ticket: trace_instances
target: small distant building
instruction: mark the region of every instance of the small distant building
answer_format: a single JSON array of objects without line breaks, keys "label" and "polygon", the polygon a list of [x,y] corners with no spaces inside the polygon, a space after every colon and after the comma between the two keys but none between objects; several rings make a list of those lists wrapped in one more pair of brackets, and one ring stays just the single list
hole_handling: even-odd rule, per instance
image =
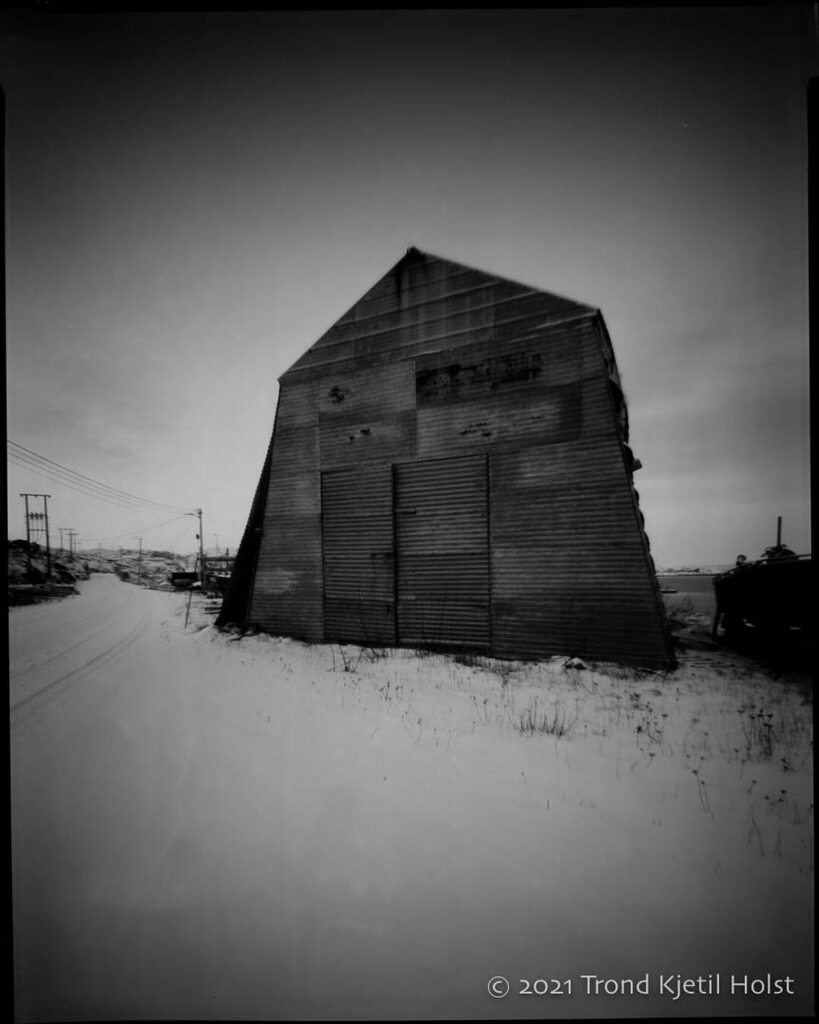
[{"label": "small distant building", "polygon": [[628,416],[611,343],[600,311],[592,307],[412,249],[282,376],[273,434],[219,620],[312,641],[470,649],[506,658],[535,658],[564,654],[655,667],[673,666],[670,638],[632,477],[636,464],[628,444]]}]

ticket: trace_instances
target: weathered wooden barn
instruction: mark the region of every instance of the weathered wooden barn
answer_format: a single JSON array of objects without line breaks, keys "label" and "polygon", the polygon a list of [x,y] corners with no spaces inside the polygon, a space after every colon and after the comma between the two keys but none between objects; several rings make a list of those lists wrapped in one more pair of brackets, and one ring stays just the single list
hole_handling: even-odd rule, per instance
[{"label": "weathered wooden barn", "polygon": [[462,648],[518,659],[564,654],[654,667],[674,664],[670,641],[632,476],[635,464],[628,442],[627,411],[609,336],[598,309],[412,249],[282,376],[273,434],[220,619],[310,641]]}]

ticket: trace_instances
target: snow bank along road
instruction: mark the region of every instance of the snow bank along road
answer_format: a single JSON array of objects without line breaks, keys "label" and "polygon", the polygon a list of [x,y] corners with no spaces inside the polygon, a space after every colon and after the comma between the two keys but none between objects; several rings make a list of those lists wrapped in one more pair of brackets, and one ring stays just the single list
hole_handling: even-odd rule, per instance
[{"label": "snow bank along road", "polygon": [[[394,651],[372,658],[355,651],[261,637],[232,642],[211,630],[183,629],[185,596],[145,591],[109,576],[95,576],[67,601],[12,610],[10,704],[16,1009],[18,1020],[487,1018],[808,1013],[812,1008],[812,813],[810,713],[795,692],[758,678],[710,680],[695,668],[668,678],[567,671],[561,666],[498,666]],[[510,979],[509,995],[493,999],[487,984],[496,974]]]}]

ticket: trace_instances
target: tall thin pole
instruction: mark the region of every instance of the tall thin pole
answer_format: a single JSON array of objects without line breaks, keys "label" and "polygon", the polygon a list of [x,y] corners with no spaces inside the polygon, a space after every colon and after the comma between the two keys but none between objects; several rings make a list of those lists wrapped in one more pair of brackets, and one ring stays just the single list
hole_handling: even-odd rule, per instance
[{"label": "tall thin pole", "polygon": [[[26,518],[27,544],[28,552],[27,556],[28,562],[28,569],[31,570],[31,537],[30,522],[32,518],[40,519],[44,520],[46,550],[47,572],[47,578],[50,578],[51,573],[50,560],[50,549],[47,500],[51,495],[39,493],[30,493],[20,493],[25,500]],[[30,513],[28,499],[31,497],[42,498],[44,503],[44,513]]]},{"label": "tall thin pole", "polygon": [[200,581],[204,590],[205,582],[205,561],[203,540],[202,509],[200,508],[196,510],[199,521],[199,535],[200,549],[199,553],[200,557]]},{"label": "tall thin pole", "polygon": [[51,580],[51,566],[50,545],[49,532],[48,513],[47,502],[49,495],[43,495],[44,505],[45,528],[46,548],[47,579]]},{"label": "tall thin pole", "polygon": [[776,545],[778,549],[781,545],[782,525],[782,516],[777,516],[777,536]]},{"label": "tall thin pole", "polygon": [[138,583],[141,584],[142,564],[142,537],[138,538],[139,544],[138,567]]},{"label": "tall thin pole", "polygon": [[29,505],[28,502],[29,494],[20,494],[24,497],[25,505],[26,541],[27,543],[27,566],[29,573],[32,567],[31,554],[30,527]]}]

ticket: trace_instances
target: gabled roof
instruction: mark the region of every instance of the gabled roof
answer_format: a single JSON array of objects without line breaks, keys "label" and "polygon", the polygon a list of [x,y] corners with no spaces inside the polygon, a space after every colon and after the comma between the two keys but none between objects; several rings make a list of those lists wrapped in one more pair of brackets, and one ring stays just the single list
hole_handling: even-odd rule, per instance
[{"label": "gabled roof", "polygon": [[288,369],[284,377],[316,374],[320,368],[344,370],[442,350],[474,340],[492,341],[497,336],[509,337],[510,329],[525,334],[554,323],[598,314],[594,307],[423,252],[413,247]]}]

